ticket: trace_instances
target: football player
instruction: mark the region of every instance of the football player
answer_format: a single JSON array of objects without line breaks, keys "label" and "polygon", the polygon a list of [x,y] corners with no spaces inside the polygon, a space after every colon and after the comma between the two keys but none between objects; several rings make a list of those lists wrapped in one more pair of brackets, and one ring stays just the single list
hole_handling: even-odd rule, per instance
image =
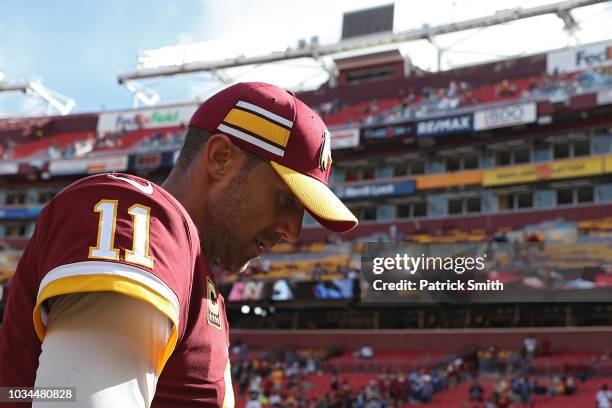
[{"label": "football player", "polygon": [[112,407],[230,407],[234,405],[228,354],[228,326],[223,299],[216,286],[213,267],[240,273],[249,261],[280,241],[296,242],[300,234],[304,209],[328,229],[341,232],[352,229],[358,221],[327,186],[331,166],[330,135],[320,117],[291,93],[266,83],[240,83],[225,89],[204,102],[193,115],[178,161],[162,187],[128,174],[103,174],[86,177],[65,188],[45,206],[14,276],[4,316],[4,324],[0,338],[0,386],[76,387],[76,403],[44,403],[39,406]]}]

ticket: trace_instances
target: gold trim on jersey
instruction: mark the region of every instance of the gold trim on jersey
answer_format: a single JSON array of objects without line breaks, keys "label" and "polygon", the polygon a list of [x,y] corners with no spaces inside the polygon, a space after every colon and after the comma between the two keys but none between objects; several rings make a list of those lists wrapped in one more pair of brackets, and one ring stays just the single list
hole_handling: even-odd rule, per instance
[{"label": "gold trim on jersey", "polygon": [[178,335],[179,317],[178,312],[172,302],[140,282],[118,275],[83,275],[79,276],[67,276],[52,281],[40,290],[33,313],[33,319],[36,333],[41,342],[45,339],[46,328],[42,316],[43,302],[53,297],[68,294],[86,292],[108,291],[123,294],[149,303],[169,318],[173,325],[172,331],[162,359],[157,366],[157,374],[159,375],[176,346]]}]

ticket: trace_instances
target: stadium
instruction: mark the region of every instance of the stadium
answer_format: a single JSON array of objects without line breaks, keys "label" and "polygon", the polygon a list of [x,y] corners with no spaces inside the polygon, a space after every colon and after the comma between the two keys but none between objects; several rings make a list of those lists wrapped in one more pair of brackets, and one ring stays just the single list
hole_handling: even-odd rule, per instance
[{"label": "stadium", "polygon": [[[232,378],[236,407],[394,407],[418,405],[437,407],[605,407],[595,397],[605,384],[612,384],[612,34],[593,42],[444,69],[422,69],[400,51],[399,44],[424,39],[435,44],[436,36],[547,15],[558,17],[568,31],[577,25],[571,13],[602,1],[566,1],[544,6],[504,10],[486,17],[400,32],[393,31],[394,5],[387,5],[344,13],[342,37],[336,44],[321,45],[316,38],[282,52],[220,60],[213,58],[178,65],[152,66],[150,59],[161,50],[141,52],[141,66],[116,78],[134,96],[134,108],[73,113],[71,101],[33,84],[0,79],[0,91],[34,93],[50,104],[49,115],[0,117],[0,311],[11,291],[11,279],[45,204],[69,184],[92,174],[117,172],[136,175],[161,185],[176,162],[191,117],[200,102],[161,104],[157,93],[139,85],[139,81],[212,71],[225,86],[238,81],[223,76],[232,69],[309,58],[321,63],[328,77],[313,89],[294,89],[295,95],[320,115],[330,131],[333,164],[329,185],[359,219],[359,226],[347,233],[331,234],[306,213],[299,242],[278,244],[250,263],[244,274],[221,274],[216,281],[225,300],[230,331]],[[442,260],[483,259],[483,268],[456,272],[469,283],[468,291],[450,283],[437,291],[422,283],[425,276],[433,283],[447,282]],[[372,257],[400,252],[424,258],[416,268],[394,266],[372,276]],[[392,294],[371,284],[373,279],[387,279],[385,289],[399,282],[407,283]],[[424,266],[428,256],[440,262],[427,271]],[[408,283],[421,279],[421,291]]]}]

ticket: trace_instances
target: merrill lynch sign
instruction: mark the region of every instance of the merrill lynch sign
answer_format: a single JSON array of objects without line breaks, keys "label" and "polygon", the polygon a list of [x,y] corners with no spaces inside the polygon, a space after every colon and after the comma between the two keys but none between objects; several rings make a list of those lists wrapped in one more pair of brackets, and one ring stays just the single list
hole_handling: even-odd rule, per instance
[{"label": "merrill lynch sign", "polygon": [[333,189],[335,194],[341,199],[351,200],[356,199],[362,199],[376,197],[390,196],[410,194],[414,192],[414,187],[415,185],[413,180],[408,180],[406,181],[391,183],[367,184],[363,184],[348,186],[337,187]]}]

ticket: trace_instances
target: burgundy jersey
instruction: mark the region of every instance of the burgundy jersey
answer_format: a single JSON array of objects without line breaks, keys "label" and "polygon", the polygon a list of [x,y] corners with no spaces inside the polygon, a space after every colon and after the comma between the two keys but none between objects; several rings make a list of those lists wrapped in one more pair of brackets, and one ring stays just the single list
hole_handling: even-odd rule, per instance
[{"label": "burgundy jersey", "polygon": [[160,374],[152,407],[202,406],[207,407],[233,406],[228,352],[229,340],[224,300],[218,291],[207,260],[201,253],[197,230],[184,208],[169,193],[145,180],[125,174],[104,174],[88,177],[71,184],[49,202],[39,216],[35,231],[24,252],[11,283],[11,288],[4,314],[4,323],[0,335],[0,386],[33,386],[46,327],[47,300],[55,296],[80,292],[111,291],[133,297],[149,303],[169,318],[173,326],[164,357],[157,370]]}]

